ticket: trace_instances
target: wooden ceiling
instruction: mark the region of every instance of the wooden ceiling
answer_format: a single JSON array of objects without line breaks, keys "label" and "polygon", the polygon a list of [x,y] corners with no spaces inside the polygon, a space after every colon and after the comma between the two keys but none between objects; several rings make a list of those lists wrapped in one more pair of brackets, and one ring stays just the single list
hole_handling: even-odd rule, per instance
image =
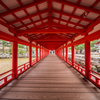
[{"label": "wooden ceiling", "polygon": [[0,22],[1,24],[6,23],[8,26],[9,30],[18,36],[24,36],[30,40],[30,41],[34,41],[39,44],[49,49],[55,49],[67,42],[74,39],[77,35],[85,33],[90,29],[89,27],[96,21],[100,19],[100,0],[0,0]]}]

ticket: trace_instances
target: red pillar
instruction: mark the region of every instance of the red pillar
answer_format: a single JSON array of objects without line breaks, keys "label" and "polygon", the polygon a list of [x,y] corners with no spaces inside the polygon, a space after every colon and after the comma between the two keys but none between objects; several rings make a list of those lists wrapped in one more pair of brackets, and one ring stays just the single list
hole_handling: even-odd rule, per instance
[{"label": "red pillar", "polygon": [[68,47],[66,47],[66,63],[68,60]]},{"label": "red pillar", "polygon": [[72,44],[72,66],[74,66],[75,57],[74,52],[74,46]]},{"label": "red pillar", "polygon": [[90,66],[90,41],[86,40],[85,43],[85,77],[89,79],[91,67]]},{"label": "red pillar", "polygon": [[64,46],[63,48],[63,60],[64,58]]},{"label": "red pillar", "polygon": [[12,57],[12,61],[13,69],[12,67],[13,71],[13,77],[16,78],[18,77],[18,71],[17,66],[18,56],[17,58],[18,52],[18,42],[14,41],[13,44],[13,48]]},{"label": "red pillar", "polygon": [[32,64],[32,46],[30,44],[29,49],[29,58],[30,68]]},{"label": "red pillar", "polygon": [[36,62],[38,62],[38,44],[36,47]]},{"label": "red pillar", "polygon": [[44,51],[42,47],[42,59],[44,55],[43,56],[44,52],[43,54]]},{"label": "red pillar", "polygon": [[41,44],[40,46],[40,61],[41,59]]}]

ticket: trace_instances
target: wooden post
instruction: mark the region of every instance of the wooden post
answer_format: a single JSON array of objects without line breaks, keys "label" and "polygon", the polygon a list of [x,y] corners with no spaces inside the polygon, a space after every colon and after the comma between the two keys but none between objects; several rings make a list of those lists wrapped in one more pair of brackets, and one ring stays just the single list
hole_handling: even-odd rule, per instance
[{"label": "wooden post", "polygon": [[42,59],[44,56],[44,51],[42,47]]},{"label": "wooden post", "polygon": [[40,61],[41,59],[41,44],[40,46]]},{"label": "wooden post", "polygon": [[85,76],[88,80],[89,79],[91,67],[90,66],[90,41],[86,40],[85,43]]},{"label": "wooden post", "polygon": [[68,62],[68,47],[66,47],[66,62]]},{"label": "wooden post", "polygon": [[72,44],[72,66],[74,66],[75,57],[73,56],[75,56],[74,51],[74,46]]},{"label": "wooden post", "polygon": [[63,61],[64,59],[64,46],[63,48]]},{"label": "wooden post", "polygon": [[12,61],[13,69],[12,67],[13,73],[13,77],[16,78],[18,77],[18,70],[17,66],[18,56],[17,58],[18,52],[18,42],[16,41],[13,42],[13,48],[12,57]]},{"label": "wooden post", "polygon": [[29,49],[29,58],[30,68],[32,65],[32,46],[30,44]]},{"label": "wooden post", "polygon": [[38,62],[38,45],[36,45],[36,62]]}]

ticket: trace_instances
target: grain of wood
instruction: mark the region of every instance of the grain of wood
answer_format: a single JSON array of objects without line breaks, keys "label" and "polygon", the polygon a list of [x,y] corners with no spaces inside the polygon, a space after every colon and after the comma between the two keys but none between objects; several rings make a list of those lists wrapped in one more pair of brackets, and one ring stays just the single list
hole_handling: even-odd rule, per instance
[{"label": "grain of wood", "polygon": [[91,83],[78,73],[70,66],[55,55],[49,55],[44,59],[39,62],[39,63],[32,67],[20,76],[19,77],[19,78],[15,80],[10,83],[0,91],[0,100],[21,100],[100,100],[100,90]]}]

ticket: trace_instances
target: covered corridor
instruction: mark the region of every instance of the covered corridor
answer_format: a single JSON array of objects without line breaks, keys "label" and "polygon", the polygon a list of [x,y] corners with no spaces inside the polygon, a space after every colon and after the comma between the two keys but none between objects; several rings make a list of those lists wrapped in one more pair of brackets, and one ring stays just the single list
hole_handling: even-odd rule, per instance
[{"label": "covered corridor", "polygon": [[[100,58],[100,0],[0,0],[0,100],[32,100],[100,100]],[[49,55],[50,51],[55,54]]]},{"label": "covered corridor", "polygon": [[5,87],[1,89],[0,94],[0,100],[16,100],[20,99],[25,100],[62,100],[100,100],[100,90],[94,85],[86,79],[80,74],[72,67],[56,55],[54,54],[50,54],[52,55],[49,55],[40,61],[25,72],[18,77],[19,78],[14,80]]}]

